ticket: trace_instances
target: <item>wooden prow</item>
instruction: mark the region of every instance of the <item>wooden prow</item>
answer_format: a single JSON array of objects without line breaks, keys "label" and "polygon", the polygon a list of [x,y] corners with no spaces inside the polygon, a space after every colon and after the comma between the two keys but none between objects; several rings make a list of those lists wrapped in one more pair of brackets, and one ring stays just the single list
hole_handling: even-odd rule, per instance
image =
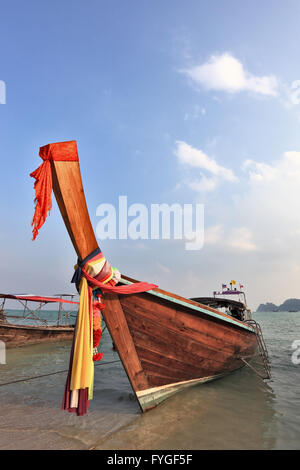
[{"label": "wooden prow", "polygon": [[84,193],[81,177],[79,162],[51,161],[53,188],[57,203],[74,247],[78,257],[82,260],[97,248],[98,245],[91,223]]}]

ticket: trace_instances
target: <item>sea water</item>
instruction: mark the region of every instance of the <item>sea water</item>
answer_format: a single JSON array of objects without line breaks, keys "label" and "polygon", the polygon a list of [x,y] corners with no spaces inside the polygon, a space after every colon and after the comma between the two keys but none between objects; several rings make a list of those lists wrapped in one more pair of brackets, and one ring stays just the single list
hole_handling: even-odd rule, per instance
[{"label": "sea water", "polygon": [[154,409],[142,415],[117,353],[113,351],[110,337],[106,329],[99,349],[104,353],[102,364],[95,367],[94,396],[87,415],[80,417],[60,410],[69,360],[70,342],[59,342],[8,349],[6,353],[6,364],[0,364],[0,384],[53,372],[57,374],[7,385],[0,386],[0,449],[148,449],[152,450],[179,449],[300,449],[300,365],[293,345],[300,339],[300,312],[272,312],[252,314],[261,325],[269,352],[271,364],[272,380],[264,382],[250,369],[246,367],[218,380],[189,388],[173,396]]}]

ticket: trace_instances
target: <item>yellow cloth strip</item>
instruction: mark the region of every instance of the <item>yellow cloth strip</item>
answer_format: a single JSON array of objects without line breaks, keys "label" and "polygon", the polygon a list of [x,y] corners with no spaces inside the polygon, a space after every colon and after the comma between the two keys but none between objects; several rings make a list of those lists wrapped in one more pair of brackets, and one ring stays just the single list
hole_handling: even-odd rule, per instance
[{"label": "yellow cloth strip", "polygon": [[[93,397],[94,368],[93,357],[93,305],[92,307],[93,298],[90,299],[91,304],[89,304],[89,290],[87,280],[83,277],[82,277],[79,288],[80,292],[80,299],[78,315],[73,359],[70,386],[71,391],[88,388],[89,390],[88,396],[89,400]],[[104,255],[102,258],[89,262],[85,267],[86,271],[93,276],[102,269],[106,261]],[[113,277],[113,269],[111,269],[111,274],[105,281],[105,283],[109,282]],[[91,326],[90,323],[90,316],[91,318]]]},{"label": "yellow cloth strip", "polygon": [[93,380],[93,374],[94,366],[92,357],[93,343],[93,328],[90,324],[90,310],[88,288],[88,284],[86,279],[83,276],[80,283],[80,299],[77,323],[76,332],[71,378],[70,389],[73,390],[89,388],[89,397],[92,392]]}]

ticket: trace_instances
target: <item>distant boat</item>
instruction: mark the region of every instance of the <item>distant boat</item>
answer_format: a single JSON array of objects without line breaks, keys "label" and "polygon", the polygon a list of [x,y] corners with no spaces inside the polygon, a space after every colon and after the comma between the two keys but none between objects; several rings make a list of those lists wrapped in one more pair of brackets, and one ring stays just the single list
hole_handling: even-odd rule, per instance
[{"label": "distant boat", "polygon": [[234,300],[227,298],[220,298],[213,296],[215,297],[197,297],[190,299],[198,302],[213,308],[217,309],[224,308],[235,318],[239,320],[245,321],[251,318],[251,313],[249,309],[245,303],[240,301]]},{"label": "distant boat", "polygon": [[[67,295],[62,293],[60,297],[46,297],[27,295],[0,294],[0,299],[3,299],[0,311],[0,339],[5,342],[6,347],[17,347],[32,344],[62,340],[71,340],[74,332],[74,324],[61,324],[62,319],[66,316],[61,307],[62,303],[77,305],[79,303],[62,298]],[[57,318],[55,324],[48,324],[47,319],[41,319],[40,313],[41,307],[49,304],[54,305],[58,303],[59,307],[57,313]],[[17,301],[21,304],[23,308],[18,315],[12,313],[4,310],[4,306],[7,299]],[[37,310],[29,309],[27,303],[32,302],[39,304]],[[70,298],[74,295],[68,295]],[[12,324],[11,320],[15,321]]]},{"label": "distant boat", "polygon": [[[196,300],[192,300],[157,288],[153,288],[149,291],[132,294],[104,293],[103,300],[105,307],[102,311],[104,319],[142,411],[149,410],[176,392],[190,386],[220,378],[242,367],[253,357],[259,353],[260,337],[258,331],[253,323],[240,320]],[[47,155],[51,163],[53,188],[60,211],[80,262],[98,249],[98,244],[90,220],[83,189],[77,153],[76,141],[66,143],[54,143],[42,148],[43,155]],[[123,275],[117,287],[135,284],[136,280]],[[68,157],[63,155],[68,144]],[[55,160],[50,156],[55,151]],[[91,286],[94,284],[87,278]],[[183,276],[179,269],[178,275]],[[74,155],[72,159],[72,147]]]}]

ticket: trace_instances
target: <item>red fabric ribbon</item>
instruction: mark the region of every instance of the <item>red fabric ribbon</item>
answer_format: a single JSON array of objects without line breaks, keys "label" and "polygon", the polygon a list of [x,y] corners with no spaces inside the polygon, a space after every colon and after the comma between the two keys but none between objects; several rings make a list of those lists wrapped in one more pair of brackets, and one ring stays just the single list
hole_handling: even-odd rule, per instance
[{"label": "red fabric ribbon", "polygon": [[103,292],[107,292],[121,294],[131,294],[144,292],[159,287],[156,285],[145,282],[141,282],[133,283],[129,285],[121,286],[114,286],[102,283],[94,278],[88,274],[86,270],[82,268],[82,273],[88,281],[90,283],[94,286],[99,287]]},{"label": "red fabric ribbon", "polygon": [[33,241],[36,238],[40,229],[44,223],[52,207],[51,192],[52,194],[52,178],[51,165],[50,161],[79,161],[78,157],[76,141],[67,141],[69,142],[52,143],[40,148],[39,155],[44,161],[35,171],[29,175],[36,180],[34,184],[35,194],[35,211],[31,225],[33,226]]}]

